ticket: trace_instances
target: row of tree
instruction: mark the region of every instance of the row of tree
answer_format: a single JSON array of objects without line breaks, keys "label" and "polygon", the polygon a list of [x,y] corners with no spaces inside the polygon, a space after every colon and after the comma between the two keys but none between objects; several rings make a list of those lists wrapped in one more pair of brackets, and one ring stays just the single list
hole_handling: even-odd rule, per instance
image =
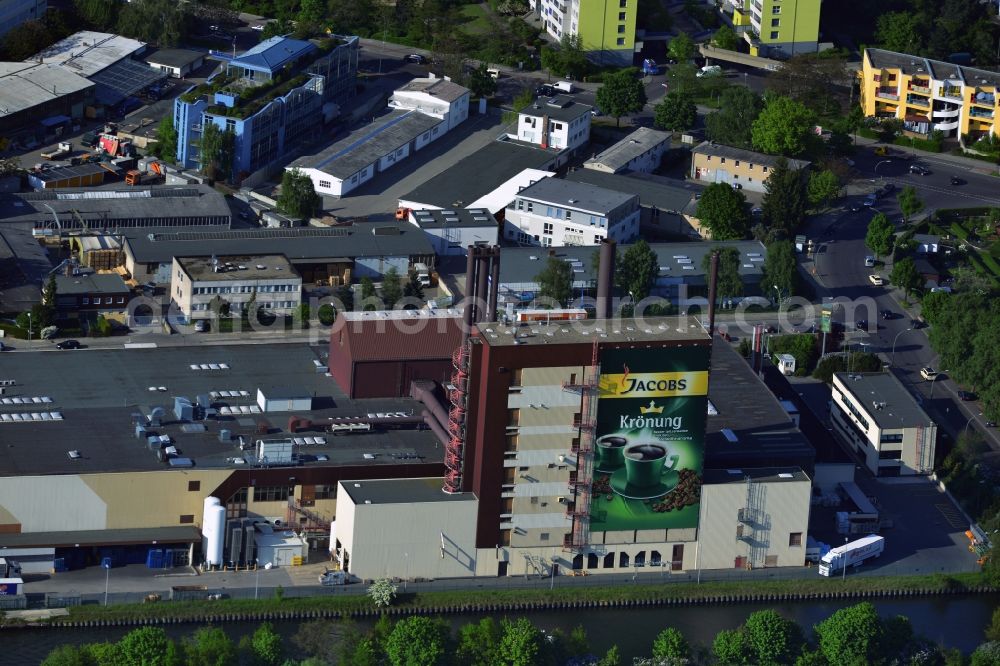
[{"label": "row of tree", "polygon": [[[413,615],[393,623],[386,614],[368,632],[351,622],[316,621],[302,624],[292,641],[299,652],[310,656],[300,662],[288,659],[280,637],[267,622],[235,644],[220,628],[204,627],[182,641],[171,640],[161,628],[147,627],[134,630],[117,642],[57,647],[44,661],[42,666],[91,666],[148,665],[237,666],[241,664],[319,666],[326,664],[363,666],[621,666],[623,662],[617,644],[598,657],[592,650],[585,630],[543,632],[526,618],[496,620],[489,617],[460,626],[455,633],[444,619]],[[647,657],[636,660],[635,664],[666,665],[697,664],[770,665],[793,664],[798,666],[841,665],[937,664],[960,666],[969,662],[958,650],[946,650],[917,636],[906,616],[880,617],[871,602],[840,609],[812,628],[811,637],[802,627],[773,610],[755,611],[736,629],[719,631],[710,647],[692,646],[678,629],[669,626],[652,639]],[[987,640],[971,656],[973,666],[994,665],[1000,653],[1000,610],[985,633]],[[631,646],[642,643],[642,637],[631,637]]]}]

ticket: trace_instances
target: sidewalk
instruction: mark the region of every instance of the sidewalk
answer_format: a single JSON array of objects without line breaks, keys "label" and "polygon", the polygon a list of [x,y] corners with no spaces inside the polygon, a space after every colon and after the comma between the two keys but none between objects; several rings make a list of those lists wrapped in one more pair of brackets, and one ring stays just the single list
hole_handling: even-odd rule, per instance
[{"label": "sidewalk", "polygon": [[[912,156],[950,164],[981,173],[1000,175],[1000,167],[995,164],[975,159],[950,154],[946,152],[936,153],[903,146],[893,145],[893,149],[899,152],[908,153]],[[887,145],[875,139],[870,139],[857,135],[856,140],[856,145],[863,146]]]}]

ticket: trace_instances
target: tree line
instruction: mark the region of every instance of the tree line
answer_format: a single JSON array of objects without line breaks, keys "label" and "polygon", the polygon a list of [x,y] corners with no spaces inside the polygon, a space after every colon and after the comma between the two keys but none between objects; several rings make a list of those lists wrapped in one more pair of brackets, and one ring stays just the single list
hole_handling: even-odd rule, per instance
[{"label": "tree line", "polygon": [[[544,631],[527,618],[485,618],[459,626],[455,632],[445,619],[413,615],[394,622],[385,614],[368,630],[350,621],[313,621],[302,624],[288,646],[268,622],[236,642],[218,627],[203,627],[181,640],[170,639],[161,627],[144,627],[132,631],[116,642],[59,646],[42,662],[44,666],[117,666],[121,665],[180,666],[320,666],[336,664],[350,666],[625,666],[618,644],[597,655],[580,625],[569,631]],[[631,662],[645,666],[679,666],[685,664],[832,666],[874,665],[987,666],[1000,663],[1000,608],[994,613],[983,642],[969,657],[918,636],[905,616],[880,617],[872,603],[864,602],[838,610],[808,630],[773,610],[755,611],[738,627],[718,632],[709,646],[691,644],[677,628],[667,627],[653,637],[629,636],[631,651],[639,644],[644,655]]]}]

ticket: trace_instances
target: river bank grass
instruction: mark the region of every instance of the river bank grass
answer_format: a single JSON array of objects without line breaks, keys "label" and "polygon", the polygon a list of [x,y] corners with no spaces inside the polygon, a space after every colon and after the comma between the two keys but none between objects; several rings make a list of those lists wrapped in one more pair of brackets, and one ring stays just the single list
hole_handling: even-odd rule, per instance
[{"label": "river bank grass", "polygon": [[[889,594],[958,593],[977,591],[984,585],[979,573],[966,574],[878,577],[874,576],[808,579],[630,585],[604,586],[562,586],[552,590],[514,589],[479,589],[433,592],[399,593],[390,613],[423,613],[482,612],[497,614],[504,612],[570,605],[598,606],[642,605],[692,603],[720,603],[744,601],[789,601],[828,596],[880,596]],[[175,622],[253,619],[264,617],[363,616],[379,612],[369,598],[359,593],[327,596],[185,601],[169,601],[113,606],[86,605],[68,608],[69,615],[47,620],[50,624]],[[8,624],[18,624],[22,621],[4,621]]]}]

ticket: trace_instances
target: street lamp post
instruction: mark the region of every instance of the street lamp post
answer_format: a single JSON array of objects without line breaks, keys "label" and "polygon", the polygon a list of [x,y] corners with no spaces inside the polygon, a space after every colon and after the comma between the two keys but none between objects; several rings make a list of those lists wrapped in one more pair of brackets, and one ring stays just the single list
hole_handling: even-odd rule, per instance
[{"label": "street lamp post", "polygon": [[884,160],[877,162],[873,170],[873,194],[876,186],[876,178],[878,178],[878,174],[877,171],[879,167],[883,164],[891,163],[893,160]]},{"label": "street lamp post", "polygon": [[550,564],[550,591],[554,589],[554,578],[556,567],[556,557],[552,556]]},{"label": "street lamp post", "polygon": [[[846,582],[847,555],[848,553],[844,552],[841,557],[843,558],[842,575],[842,582]],[[848,543],[849,539],[848,537],[845,537],[845,545]]]},{"label": "street lamp post", "polygon": [[32,315],[30,312],[26,312],[29,321],[28,334],[28,345],[29,349],[31,348],[32,324]]},{"label": "street lamp post", "polygon": [[963,435],[967,435],[969,427],[973,421],[977,418],[977,415],[973,415],[968,419],[964,429],[963,431]]},{"label": "street lamp post", "polygon": [[259,594],[259,574],[260,570],[259,559],[255,559],[255,595],[254,597],[257,601]]},{"label": "street lamp post", "polygon": [[929,399],[932,399],[933,397],[935,383],[940,376],[947,373],[947,370],[943,370],[934,375],[931,381],[931,388],[930,392]]},{"label": "street lamp post", "polygon": [[902,331],[901,331],[895,336],[892,347],[891,360],[891,365],[895,366],[894,361],[894,356],[897,342],[899,337],[904,333],[912,330],[912,328],[908,328]]}]

